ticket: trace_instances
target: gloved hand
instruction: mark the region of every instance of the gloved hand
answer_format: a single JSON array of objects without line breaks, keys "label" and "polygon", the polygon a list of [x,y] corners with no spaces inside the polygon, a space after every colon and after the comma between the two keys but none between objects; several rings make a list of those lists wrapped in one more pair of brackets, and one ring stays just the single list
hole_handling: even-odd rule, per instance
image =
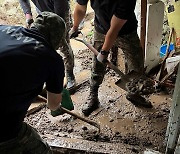
[{"label": "gloved hand", "polygon": [[[72,110],[74,110],[74,106],[68,90],[64,88],[62,92],[62,99],[61,106],[71,111]],[[61,108],[56,109],[58,110],[52,111],[51,109],[51,114],[53,117],[64,114],[64,113],[61,109]]]},{"label": "gloved hand", "polygon": [[97,60],[102,63],[106,63],[107,62],[107,58],[109,54],[109,51],[105,51],[101,50],[97,56]]},{"label": "gloved hand", "polygon": [[75,30],[72,28],[71,29],[69,32],[69,36],[70,40],[72,38],[78,37],[77,36],[82,32],[78,30],[79,29]]},{"label": "gloved hand", "polygon": [[31,19],[26,19],[26,27],[29,28],[30,28],[31,24],[34,22],[33,18],[29,18]]}]

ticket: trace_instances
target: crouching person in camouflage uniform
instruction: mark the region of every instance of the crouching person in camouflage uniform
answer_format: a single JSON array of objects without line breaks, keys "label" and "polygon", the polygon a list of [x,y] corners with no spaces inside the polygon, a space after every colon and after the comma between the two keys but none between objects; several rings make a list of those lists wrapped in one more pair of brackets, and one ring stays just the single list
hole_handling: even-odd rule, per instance
[{"label": "crouching person in camouflage uniform", "polygon": [[[102,82],[104,77],[106,66],[105,61],[108,56],[109,52],[113,45],[117,46],[123,50],[125,56],[125,60],[126,72],[127,73],[133,70],[137,72],[141,75],[144,69],[144,63],[143,54],[139,39],[137,33],[137,22],[134,11],[136,3],[136,0],[116,0],[118,1],[106,0],[101,1],[99,0],[90,0],[92,7],[95,13],[94,28],[95,26],[94,35],[94,46],[99,52],[98,56],[94,58],[92,70],[91,74],[90,95],[89,95],[87,104],[84,105],[82,112],[87,116],[92,113],[96,109],[97,109],[99,105],[98,94],[98,90],[99,86]],[[71,30],[70,36],[77,33],[79,24],[85,15],[87,7],[88,0],[77,0],[77,4],[74,11],[74,24]],[[133,96],[131,94],[128,94],[126,98],[130,101]]]},{"label": "crouching person in camouflage uniform", "polygon": [[47,143],[43,141],[34,128],[23,122],[25,116],[28,109],[32,102],[42,90],[44,83],[46,84],[48,105],[49,109],[53,112],[59,109],[64,97],[61,92],[63,92],[64,68],[64,64],[61,56],[56,52],[64,38],[65,32],[65,24],[63,19],[56,14],[49,12],[42,12],[35,20],[31,28],[27,29],[19,26],[0,25],[0,38],[1,42],[0,49],[0,71],[1,69],[0,82],[1,87],[0,90],[0,119],[1,123],[0,130],[0,154],[51,154],[52,152]]}]

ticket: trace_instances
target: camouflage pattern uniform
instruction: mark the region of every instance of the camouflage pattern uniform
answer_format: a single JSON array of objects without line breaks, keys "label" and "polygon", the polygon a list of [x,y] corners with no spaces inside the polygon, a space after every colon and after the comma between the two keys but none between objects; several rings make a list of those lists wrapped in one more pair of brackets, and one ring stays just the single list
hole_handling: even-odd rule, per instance
[{"label": "camouflage pattern uniform", "polygon": [[38,134],[36,130],[27,124],[25,123],[23,123],[22,127],[17,137],[11,140],[1,143],[0,144],[0,153],[3,154],[52,154],[51,148],[48,145]]},{"label": "camouflage pattern uniform", "polygon": [[[123,52],[125,56],[125,63],[126,73],[127,73],[133,70],[137,72],[143,72],[144,65],[144,61],[142,47],[141,47],[139,38],[136,31],[133,32],[129,34],[118,36],[118,37],[115,42],[114,45],[122,49]],[[98,61],[97,62],[96,55],[93,60],[93,63],[91,77],[91,90],[97,92],[98,89],[100,84],[102,83],[105,73],[106,65],[103,64]],[[98,31],[94,30],[94,47],[98,50],[102,44],[103,44],[105,39],[105,35],[102,34],[97,32]]]},{"label": "camouflage pattern uniform", "polygon": [[[65,11],[65,16],[64,18],[66,25],[67,30],[66,35],[66,41],[62,42],[59,49],[61,49],[58,51],[60,55],[62,53],[64,54],[62,55],[64,60],[66,76],[68,81],[76,80],[75,79],[75,77],[73,72],[74,64],[74,56],[72,48],[71,48],[69,35],[68,33],[72,26],[72,19],[70,5],[70,1],[67,3],[69,3],[68,8],[66,13]],[[31,7],[29,1],[30,0],[19,0],[20,3],[23,10],[25,14],[29,12],[30,14],[31,12]],[[38,14],[41,14],[41,12],[38,8],[37,10]],[[56,13],[58,14],[57,11]]]},{"label": "camouflage pattern uniform", "polygon": [[69,32],[71,28],[72,21],[71,17],[70,8],[69,8],[65,15],[65,21],[67,30],[66,35],[66,42],[62,42],[60,46],[60,52],[64,53],[63,54],[64,61],[66,72],[67,81],[68,80],[74,80],[75,78],[73,73],[74,63],[74,56],[73,51],[70,44]]}]

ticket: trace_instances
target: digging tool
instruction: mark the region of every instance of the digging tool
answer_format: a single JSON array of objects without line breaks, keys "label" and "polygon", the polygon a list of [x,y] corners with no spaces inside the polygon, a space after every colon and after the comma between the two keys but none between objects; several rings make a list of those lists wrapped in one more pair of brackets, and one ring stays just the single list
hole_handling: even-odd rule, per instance
[{"label": "digging tool", "polygon": [[[63,112],[75,117],[76,118],[77,118],[97,128],[98,128],[98,133],[100,133],[100,125],[93,121],[83,117],[71,111],[70,111],[67,109],[61,106],[60,108],[62,111]],[[38,96],[39,98],[44,101],[47,102],[47,99],[39,95]]]},{"label": "digging tool", "polygon": [[83,121],[89,123],[87,124],[93,125],[93,126],[98,128],[100,133],[100,125],[93,121],[83,117],[71,111],[70,111],[63,107],[61,107],[61,110],[66,113],[71,115]]},{"label": "digging tool", "polygon": [[[145,86],[143,81],[140,84],[139,81],[135,81],[139,78],[140,78],[139,73],[135,72],[136,71],[131,71],[131,72],[125,75],[122,71],[119,70],[117,66],[114,65],[114,64],[107,60],[106,64],[112,69],[119,75],[120,75],[121,79],[118,80],[115,84],[126,91],[136,93],[137,95],[137,93],[141,94],[145,93],[145,95],[150,94],[154,92],[154,86],[153,88],[154,83],[153,80],[152,80],[148,78],[144,75],[141,76],[142,80],[144,80],[145,80],[146,86]],[[89,43],[85,40],[84,36],[81,31],[80,33],[82,34],[82,38],[73,37],[75,38],[72,38],[78,41],[83,43],[84,44],[97,56],[99,52]],[[133,80],[138,83],[139,84],[134,84],[133,81]],[[149,82],[148,85],[147,87],[147,82]]]},{"label": "digging tool", "polygon": [[[125,85],[126,85],[126,83],[130,81],[130,77],[134,78],[135,73],[133,73],[127,77],[127,75],[126,75],[121,71],[114,65],[109,61],[107,60],[106,64],[112,69],[119,75],[120,75],[121,79],[120,78],[119,83],[120,81],[124,84],[118,84],[118,86],[119,86],[126,91],[127,91],[127,89]],[[89,43],[85,40],[84,35],[82,33],[81,31],[82,37],[83,38],[76,38],[78,37],[72,38],[84,44],[97,56],[99,52]]]}]

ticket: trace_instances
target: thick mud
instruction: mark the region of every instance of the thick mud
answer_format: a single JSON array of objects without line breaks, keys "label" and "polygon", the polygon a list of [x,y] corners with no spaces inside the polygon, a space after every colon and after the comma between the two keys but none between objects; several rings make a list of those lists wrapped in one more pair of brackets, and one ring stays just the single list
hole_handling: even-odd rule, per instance
[{"label": "thick mud", "polygon": [[[59,116],[55,118],[49,115],[49,110],[45,108],[38,112],[25,118],[25,121],[37,129],[44,139],[48,141],[48,139],[50,136],[56,139],[59,137],[75,138],[80,139],[98,142],[113,143],[121,143],[130,146],[132,150],[130,151],[133,153],[140,153],[147,148],[152,149],[163,152],[165,151],[163,143],[165,138],[165,134],[166,130],[169,111],[171,100],[171,96],[160,93],[152,95],[148,98],[153,104],[153,109],[148,109],[138,108],[133,105],[125,99],[126,92],[122,90],[113,83],[117,78],[112,71],[108,72],[102,85],[99,91],[99,98],[101,103],[101,107],[96,111],[92,113],[93,114],[87,117],[101,125],[101,130],[99,134],[97,128],[79,120],[72,117],[66,114]],[[86,101],[88,96],[89,90],[89,86],[87,85],[78,90],[72,97],[75,107],[75,112],[81,115],[81,109],[83,105]]]},{"label": "thick mud", "polygon": [[[53,118],[49,113],[49,110],[45,107],[39,111],[26,117],[25,121],[36,129],[45,141],[51,142],[53,140],[55,141],[62,138],[77,139],[81,139],[85,141],[94,141],[98,143],[103,143],[108,145],[109,143],[123,145],[128,148],[122,149],[123,153],[129,154],[134,153],[141,153],[147,148],[159,151],[163,153],[165,149],[164,144],[165,135],[167,124],[170,107],[172,100],[172,96],[161,92],[147,96],[153,105],[152,109],[137,108],[125,98],[126,92],[114,84],[119,78],[113,71],[108,68],[103,83],[99,89],[99,99],[101,103],[100,108],[92,113],[88,118],[100,124],[101,130],[99,134],[97,128],[70,116],[66,114]],[[85,79],[90,79],[90,71],[93,57],[93,53],[86,48],[83,44],[71,39],[71,42],[75,57],[75,72],[78,82],[80,82]],[[4,0],[0,0],[0,24],[7,24],[24,25],[25,20],[23,14],[17,1]],[[72,95],[71,95],[75,108],[74,112],[83,116],[81,110],[87,99],[89,92],[89,84],[84,84]],[[88,8],[89,15],[87,17],[84,24],[83,34],[90,37],[86,38],[91,42],[92,30],[92,19],[93,15],[92,10]],[[119,49],[118,58],[121,65],[118,65],[119,68],[124,69],[122,52]],[[119,153],[115,152],[112,148],[110,153]]]}]

